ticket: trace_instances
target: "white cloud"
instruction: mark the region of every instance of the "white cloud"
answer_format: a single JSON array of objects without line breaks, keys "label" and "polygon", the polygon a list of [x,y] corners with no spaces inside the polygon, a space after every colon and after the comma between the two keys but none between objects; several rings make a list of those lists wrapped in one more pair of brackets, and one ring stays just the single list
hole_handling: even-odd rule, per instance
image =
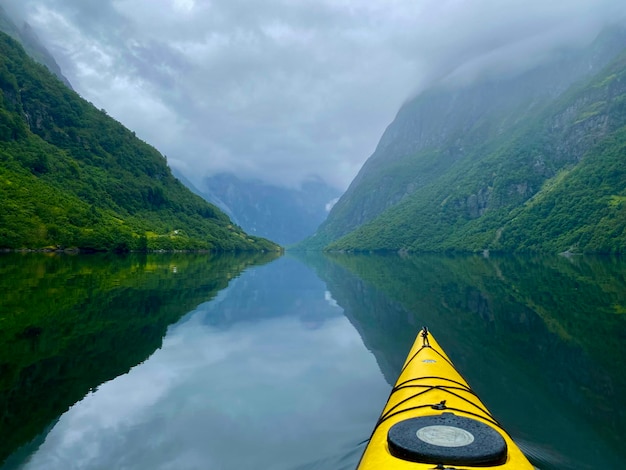
[{"label": "white cloud", "polygon": [[331,307],[338,308],[339,306],[335,299],[332,296],[331,292],[329,291],[325,291],[324,297],[327,302]]},{"label": "white cloud", "polygon": [[336,203],[338,202],[339,198],[334,198],[326,204],[325,209],[328,212],[330,212]]},{"label": "white cloud", "polygon": [[195,5],[195,1],[193,0],[173,0],[173,4],[175,9],[182,11],[187,13],[192,11]]}]

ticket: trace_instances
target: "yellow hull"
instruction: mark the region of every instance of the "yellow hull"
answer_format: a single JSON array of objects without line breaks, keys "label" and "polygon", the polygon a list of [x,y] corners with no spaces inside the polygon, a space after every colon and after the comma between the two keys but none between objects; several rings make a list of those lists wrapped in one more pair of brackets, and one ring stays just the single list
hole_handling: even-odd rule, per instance
[{"label": "yellow hull", "polygon": [[510,437],[500,426],[454,367],[452,363],[425,328],[416,339],[358,466],[358,470],[479,469],[489,468],[523,470],[533,470],[533,467]]}]

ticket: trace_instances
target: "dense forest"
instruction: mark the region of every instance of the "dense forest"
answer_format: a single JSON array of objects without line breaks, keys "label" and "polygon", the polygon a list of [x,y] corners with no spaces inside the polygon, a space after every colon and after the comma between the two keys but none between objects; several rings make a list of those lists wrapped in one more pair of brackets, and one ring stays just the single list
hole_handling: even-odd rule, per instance
[{"label": "dense forest", "polygon": [[0,249],[78,248],[84,250],[211,250],[230,251],[253,250],[279,250],[278,246],[266,240],[248,235],[217,208],[191,192],[172,175],[165,157],[101,110],[81,98],[44,67],[31,59],[14,39],[0,32]]},{"label": "dense forest", "polygon": [[315,236],[303,245],[307,248],[325,248],[332,251],[524,251],[626,253],[626,107],[626,54],[623,50],[624,29],[616,28],[607,31],[583,52],[572,53],[513,78],[486,78],[462,88],[438,87],[428,90],[404,106],[381,140],[377,149]]}]

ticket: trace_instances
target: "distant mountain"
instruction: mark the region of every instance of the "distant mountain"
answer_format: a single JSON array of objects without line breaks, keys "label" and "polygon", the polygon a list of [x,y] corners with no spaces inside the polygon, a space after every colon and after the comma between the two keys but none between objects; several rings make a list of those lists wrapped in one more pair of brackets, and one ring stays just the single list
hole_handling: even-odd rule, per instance
[{"label": "distant mountain", "polygon": [[67,86],[72,88],[68,79],[64,76],[60,67],[52,55],[41,42],[32,28],[28,23],[24,23],[20,29],[5,10],[0,5],[0,31],[9,35],[19,42],[33,59],[45,66]]},{"label": "distant mountain", "polygon": [[180,171],[174,167],[172,169],[172,174],[184,184],[189,189],[195,194],[201,197],[210,203],[216,206],[229,216],[234,223],[239,224],[231,210],[216,195],[212,193],[210,189],[201,190],[193,183]]},{"label": "distant mountain", "polygon": [[405,104],[383,135],[376,150],[314,236],[301,245],[310,249],[325,247],[332,250],[431,251],[521,250],[626,252],[626,176],[622,159],[626,152],[622,99],[626,99],[625,31],[620,27],[605,31],[591,46],[583,50],[563,52],[548,63],[514,77],[496,78],[485,77],[465,86],[439,85],[421,94]]},{"label": "distant mountain", "polygon": [[324,221],[330,208],[342,193],[318,178],[312,178],[304,182],[300,188],[289,188],[272,185],[256,179],[242,179],[230,173],[221,173],[204,179],[201,189],[195,188],[188,180],[182,179],[194,192],[219,207],[247,232],[262,237],[272,240],[282,245],[291,245],[313,234],[318,226]]},{"label": "distant mountain", "polygon": [[265,240],[247,235],[216,207],[193,194],[172,175],[165,159],[157,150],[135,137],[134,133],[87,102],[52,75],[48,69],[32,60],[18,42],[4,33],[0,33],[0,249],[75,247],[92,250],[198,249],[215,250],[278,250],[277,246]]}]

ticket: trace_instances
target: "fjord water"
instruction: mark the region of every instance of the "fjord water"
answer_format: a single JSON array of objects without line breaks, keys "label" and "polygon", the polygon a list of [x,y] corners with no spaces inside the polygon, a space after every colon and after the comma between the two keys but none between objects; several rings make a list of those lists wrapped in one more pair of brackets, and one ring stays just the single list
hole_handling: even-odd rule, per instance
[{"label": "fjord water", "polygon": [[467,380],[540,469],[620,468],[626,457],[621,441],[626,431],[626,380],[623,373],[626,350],[626,263],[615,259],[547,257],[342,256],[222,256],[179,254],[115,256],[0,255],[0,420],[0,458],[2,469],[217,469],[336,470],[353,469],[419,328],[427,324]]}]

